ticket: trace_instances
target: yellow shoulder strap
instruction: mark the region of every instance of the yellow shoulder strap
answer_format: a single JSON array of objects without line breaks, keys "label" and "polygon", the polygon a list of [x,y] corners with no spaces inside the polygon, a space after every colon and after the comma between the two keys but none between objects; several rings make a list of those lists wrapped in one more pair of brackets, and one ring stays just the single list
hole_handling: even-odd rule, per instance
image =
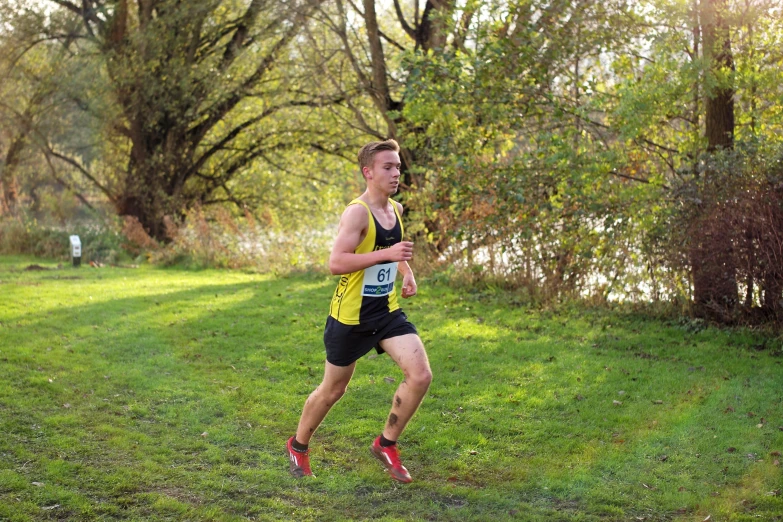
[{"label": "yellow shoulder strap", "polygon": [[350,202],[348,206],[355,204],[361,204],[367,210],[368,218],[368,229],[367,234],[355,251],[357,253],[362,253],[371,252],[375,243],[375,235],[376,233],[374,221],[371,210],[365,202],[358,198],[356,198]]}]

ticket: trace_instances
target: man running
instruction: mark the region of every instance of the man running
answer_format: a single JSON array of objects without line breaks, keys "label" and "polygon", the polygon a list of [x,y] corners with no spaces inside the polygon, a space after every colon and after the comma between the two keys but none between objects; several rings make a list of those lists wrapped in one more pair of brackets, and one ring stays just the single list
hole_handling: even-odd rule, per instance
[{"label": "man running", "polygon": [[331,408],[344,394],[355,370],[356,361],[374,348],[380,353],[388,353],[404,373],[404,379],[396,391],[384,429],[371,445],[371,452],[384,466],[393,479],[407,483],[413,480],[401,462],[396,442],[420,404],[429,387],[432,377],[426,351],[414,325],[410,323],[398,304],[394,283],[398,270],[402,276],[401,297],[408,298],[416,294],[417,286],[408,262],[413,257],[413,242],[403,241],[402,205],[389,198],[398,191],[401,166],[398,143],[393,140],[365,144],[358,153],[359,166],[366,182],[366,191],[351,202],[342,214],[337,235],[329,260],[331,274],[341,276],[333,296],[324,334],[326,353],[325,371],[322,383],[313,391],[305,402],[296,434],[287,441],[291,472],[295,477],[312,476],[308,446],[311,438]]}]

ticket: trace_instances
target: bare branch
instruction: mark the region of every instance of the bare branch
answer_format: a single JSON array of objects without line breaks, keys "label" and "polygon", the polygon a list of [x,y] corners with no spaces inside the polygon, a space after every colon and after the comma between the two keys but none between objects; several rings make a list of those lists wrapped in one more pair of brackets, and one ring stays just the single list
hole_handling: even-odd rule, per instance
[{"label": "bare branch", "polygon": [[[357,128],[362,131],[374,136],[381,140],[386,138],[380,133],[369,125],[365,119],[363,111],[361,110],[351,101],[352,97],[350,92],[344,92],[344,102],[354,115],[358,124],[343,118],[337,113],[333,111],[334,115],[344,121],[342,122],[353,128]],[[321,75],[327,79],[338,92],[342,90],[340,83],[329,72],[324,65],[323,55],[321,55],[322,60],[317,66]],[[353,67],[356,65],[350,49],[347,45],[347,40],[343,39],[346,53]],[[313,48],[318,52],[317,42],[311,31],[305,32],[309,38]],[[355,70],[363,87],[367,78],[361,75],[361,70]]]},{"label": "bare branch", "polygon": [[453,45],[455,49],[464,50],[465,39],[473,17],[475,15],[476,9],[466,7],[462,14],[459,25],[456,30]]},{"label": "bare branch", "polygon": [[221,71],[227,69],[236,58],[239,50],[245,46],[250,30],[256,22],[259,13],[266,2],[263,0],[252,0],[245,13],[239,21],[235,28],[233,37],[226,47],[220,67]]},{"label": "bare branch", "polygon": [[84,167],[76,160],[65,155],[54,151],[50,144],[47,143],[41,146],[45,154],[50,155],[61,160],[77,169],[100,190],[104,193],[110,201],[115,202],[115,196],[104,186]]},{"label": "bare branch", "polygon": [[51,160],[51,157],[43,147],[44,157],[50,169],[50,173],[53,179],[62,186],[73,193],[85,206],[94,211],[95,207],[79,192],[74,188],[72,184],[61,178],[58,174]]},{"label": "bare branch", "polygon": [[100,27],[103,25],[103,21],[97,16],[94,10],[90,8],[90,2],[84,0],[81,7],[80,7],[68,0],[49,0],[80,16],[83,20],[85,27],[92,38],[95,39],[95,32],[89,23],[94,23],[95,25]]},{"label": "bare branch", "polygon": [[[648,184],[653,184],[653,182],[647,179],[640,178],[619,172],[615,170],[610,171],[611,175],[634,181],[643,183]],[[660,184],[661,187],[668,190],[670,188],[665,184]]]},{"label": "bare branch", "polygon": [[352,51],[352,47],[348,39],[347,30],[347,24],[346,15],[343,4],[341,0],[336,1],[340,17],[340,25],[335,28],[338,35],[343,43],[345,53],[349,60],[354,71],[363,87],[369,91],[371,87],[370,81],[359,64],[358,60]]},{"label": "bare branch", "polygon": [[[269,51],[267,55],[263,58],[252,74],[248,77],[227,96],[207,110],[208,117],[200,124],[191,129],[188,133],[190,142],[195,144],[199,143],[211,128],[215,125],[245,97],[246,91],[261,80],[274,66],[279,54],[298,32],[300,28],[298,23],[292,23],[282,36]],[[305,13],[300,13],[295,20],[300,23],[304,19]],[[319,4],[325,0],[314,0]]]},{"label": "bare branch", "polygon": [[403,14],[398,0],[394,0],[394,5],[397,16],[402,28],[411,38],[416,39],[416,33],[415,29],[410,26],[405,19]]},{"label": "bare branch", "polygon": [[354,157],[346,155],[343,151],[329,149],[320,144],[316,143],[309,143],[310,147],[323,153],[336,156],[349,162],[355,161]]},{"label": "bare branch", "polygon": [[[238,125],[217,142],[204,152],[193,164],[191,168],[183,172],[179,181],[183,182],[199,170],[215,154],[221,150],[225,150],[227,145],[239,136],[243,131],[262,120],[286,108],[297,107],[319,107],[323,105],[323,101],[304,100],[306,101],[293,101],[268,108],[260,114]],[[338,103],[344,99],[341,95],[340,97],[328,101],[328,103]]]},{"label": "bare branch", "polygon": [[282,172],[284,172],[291,177],[295,177],[305,179],[317,181],[324,185],[328,185],[329,181],[325,179],[316,177],[311,174],[304,176],[295,173],[291,171],[284,166],[278,163],[271,160],[267,154],[262,154],[261,157],[262,159],[274,167]]}]

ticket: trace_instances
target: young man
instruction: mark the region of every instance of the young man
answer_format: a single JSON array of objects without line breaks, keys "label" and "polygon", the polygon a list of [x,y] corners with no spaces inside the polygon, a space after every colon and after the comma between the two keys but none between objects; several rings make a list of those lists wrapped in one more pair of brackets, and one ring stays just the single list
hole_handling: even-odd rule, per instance
[{"label": "young man", "polygon": [[384,429],[371,445],[371,453],[379,459],[394,480],[407,483],[412,480],[406,468],[401,464],[396,442],[420,404],[430,384],[432,376],[426,352],[414,326],[400,309],[394,283],[398,271],[402,276],[401,297],[408,298],[416,294],[417,286],[408,262],[413,257],[413,242],[403,241],[402,206],[389,198],[398,191],[401,166],[398,143],[393,140],[367,143],[358,153],[359,165],[366,182],[366,191],[350,203],[342,215],[337,236],[329,260],[330,272],[341,277],[333,296],[324,334],[326,356],[324,380],[311,394],[305,403],[296,434],[288,440],[287,445],[291,473],[296,477],[311,476],[308,445],[312,436],[333,405],[344,395],[354,372],[357,360],[374,348],[380,353],[388,353],[404,373],[404,379],[396,391]]}]

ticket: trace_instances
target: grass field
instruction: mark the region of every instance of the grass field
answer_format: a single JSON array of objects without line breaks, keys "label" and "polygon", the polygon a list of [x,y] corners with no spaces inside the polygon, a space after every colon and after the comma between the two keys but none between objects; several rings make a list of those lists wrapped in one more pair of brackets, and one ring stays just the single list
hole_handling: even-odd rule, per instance
[{"label": "grass field", "polygon": [[[320,380],[323,364],[322,327],[336,278],[319,275],[280,277],[231,271],[190,271],[149,268],[74,268],[31,258],[0,257],[0,520],[583,520],[783,520],[780,455],[783,450],[783,357],[780,342],[745,330],[718,330],[693,322],[651,320],[628,312],[597,310],[542,311],[521,306],[511,294],[498,291],[466,292],[420,278],[420,295],[403,304],[426,344],[435,376],[430,392],[400,442],[403,459],[415,480],[410,486],[393,483],[369,453],[369,444],[380,431],[401,375],[387,356],[362,358],[347,395],[337,404],[313,439],[311,454],[316,480],[290,478],[283,443],[295,430],[302,403]],[[47,270],[24,270],[33,263]]]}]

